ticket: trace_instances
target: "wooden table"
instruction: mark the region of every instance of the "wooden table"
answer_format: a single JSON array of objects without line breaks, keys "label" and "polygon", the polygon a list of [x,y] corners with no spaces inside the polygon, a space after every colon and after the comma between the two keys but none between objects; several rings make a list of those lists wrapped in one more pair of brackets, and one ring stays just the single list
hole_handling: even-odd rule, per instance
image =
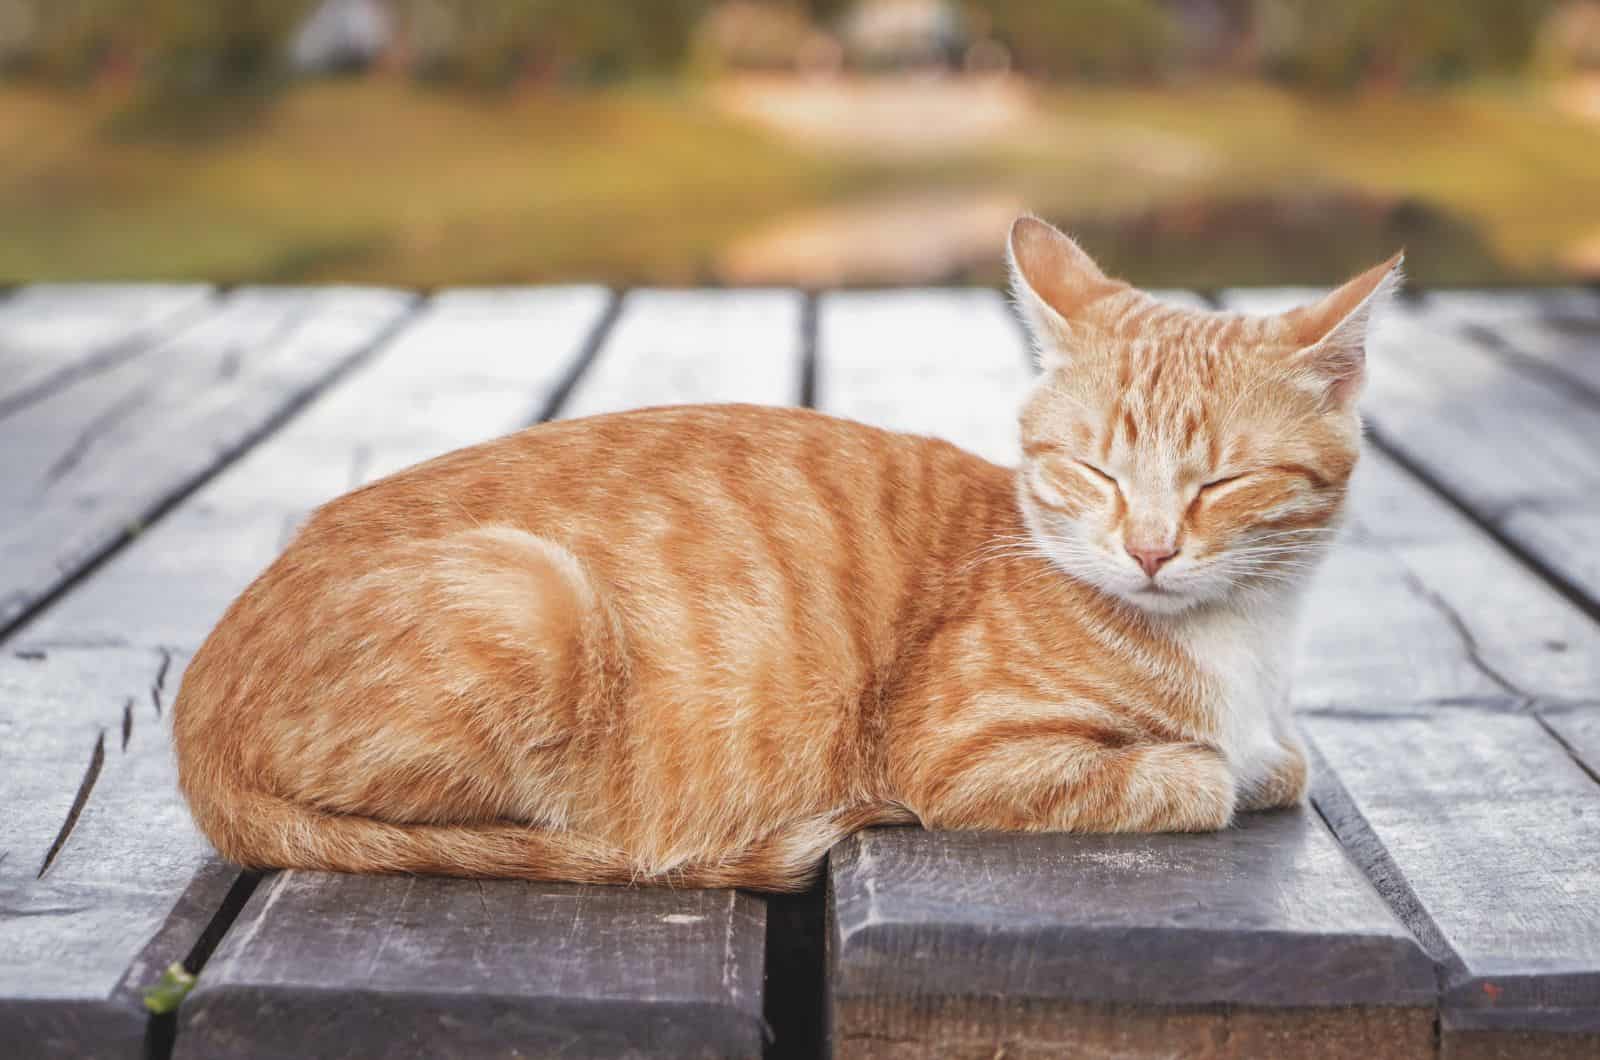
[{"label": "wooden table", "polygon": [[[296,873],[245,875],[208,852],[176,795],[165,714],[188,658],[222,610],[321,500],[421,459],[541,420],[657,403],[732,400],[803,404],[897,428],[943,435],[997,461],[1015,457],[1013,402],[1032,376],[1020,334],[999,294],[979,289],[806,294],[786,290],[628,291],[573,286],[410,294],[386,290],[28,287],[0,296],[0,1056],[29,1057],[814,1055],[867,1056],[1600,1056],[1600,296],[1580,290],[1432,294],[1407,302],[1375,339],[1367,404],[1375,446],[1360,470],[1347,540],[1317,585],[1296,696],[1320,765],[1313,810],[1249,816],[1224,835],[1120,838],[870,831],[838,847],[819,891],[798,897]],[[140,994],[174,960],[201,974],[176,1014],[151,1016]],[[1285,305],[1301,292],[1237,290],[1211,299],[1247,310]]]}]

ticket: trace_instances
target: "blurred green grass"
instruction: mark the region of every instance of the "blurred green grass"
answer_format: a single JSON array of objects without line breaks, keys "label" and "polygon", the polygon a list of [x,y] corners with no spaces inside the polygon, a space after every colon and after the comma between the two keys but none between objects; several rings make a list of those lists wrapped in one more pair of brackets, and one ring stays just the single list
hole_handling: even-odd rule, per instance
[{"label": "blurred green grass", "polygon": [[[0,91],[0,280],[204,279],[222,282],[377,282],[409,286],[591,279],[615,283],[694,283],[718,280],[718,257],[731,242],[789,215],[832,204],[930,187],[1006,191],[1052,217],[1083,223],[1173,203],[1297,193],[1312,188],[1414,199],[1458,219],[1476,235],[1471,254],[1446,246],[1413,256],[1413,275],[1461,283],[1562,278],[1563,257],[1580,238],[1600,236],[1600,127],[1561,113],[1524,87],[1482,86],[1438,94],[1310,97],[1256,84],[1174,89],[1040,89],[1030,121],[1003,140],[899,157],[805,143],[729,115],[695,85],[643,85],[589,93],[533,92],[486,98],[385,77],[297,85],[235,129],[191,137],[130,124],[128,100],[109,91],[71,95],[11,87]],[[1135,279],[1208,286],[1269,280],[1247,245],[1209,260],[1202,247],[1179,263],[1112,256]],[[1342,270],[1344,253],[1324,252],[1314,227],[1303,241],[1309,279]]]}]

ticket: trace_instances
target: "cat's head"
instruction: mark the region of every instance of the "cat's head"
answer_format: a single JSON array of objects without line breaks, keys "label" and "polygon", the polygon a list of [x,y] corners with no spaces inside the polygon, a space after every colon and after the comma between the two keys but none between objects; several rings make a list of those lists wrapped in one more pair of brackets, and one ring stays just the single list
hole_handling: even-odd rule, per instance
[{"label": "cat's head", "polygon": [[1042,221],[1024,217],[1013,226],[1009,246],[1014,293],[1045,372],[1020,414],[1024,457],[1018,484],[1021,502],[1037,547],[1069,573],[1149,611],[1168,613],[1299,582],[1331,537],[1359,451],[1361,427],[1356,406],[1364,375],[1366,334],[1373,313],[1399,286],[1400,255],[1359,275],[1314,304],[1272,317],[1250,317],[1171,306],[1105,275],[1075,242]]}]

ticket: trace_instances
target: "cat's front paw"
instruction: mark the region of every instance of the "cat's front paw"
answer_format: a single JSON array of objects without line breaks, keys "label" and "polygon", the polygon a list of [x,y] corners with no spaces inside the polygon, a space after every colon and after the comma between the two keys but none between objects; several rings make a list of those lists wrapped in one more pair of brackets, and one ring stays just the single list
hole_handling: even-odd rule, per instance
[{"label": "cat's front paw", "polygon": [[1279,743],[1273,753],[1264,757],[1253,771],[1238,778],[1238,810],[1247,812],[1299,806],[1305,804],[1309,786],[1309,771],[1306,756],[1299,748]]}]

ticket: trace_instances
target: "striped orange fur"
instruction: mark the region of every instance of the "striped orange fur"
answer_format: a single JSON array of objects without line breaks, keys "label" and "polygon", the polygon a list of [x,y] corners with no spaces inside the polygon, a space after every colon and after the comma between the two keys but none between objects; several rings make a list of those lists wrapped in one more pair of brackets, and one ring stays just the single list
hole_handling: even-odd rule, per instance
[{"label": "striped orange fur", "polygon": [[873,822],[919,822],[931,828],[1123,831],[1222,829],[1237,811],[1303,800],[1306,762],[1286,711],[1289,643],[1303,583],[1335,526],[1360,443],[1356,403],[1369,312],[1396,285],[1397,260],[1364,273],[1317,304],[1280,317],[1252,318],[1169,307],[1103,274],[1073,242],[1041,222],[1023,218],[1011,236],[1016,292],[1045,370],[1021,412],[1023,465],[1003,469],[947,444],[795,410],[738,406],[664,408],[548,424],[425,463],[328,503],[231,607],[189,667],[174,713],[181,783],[198,823],[223,854],[243,865],[783,889],[802,887],[835,840]]}]

